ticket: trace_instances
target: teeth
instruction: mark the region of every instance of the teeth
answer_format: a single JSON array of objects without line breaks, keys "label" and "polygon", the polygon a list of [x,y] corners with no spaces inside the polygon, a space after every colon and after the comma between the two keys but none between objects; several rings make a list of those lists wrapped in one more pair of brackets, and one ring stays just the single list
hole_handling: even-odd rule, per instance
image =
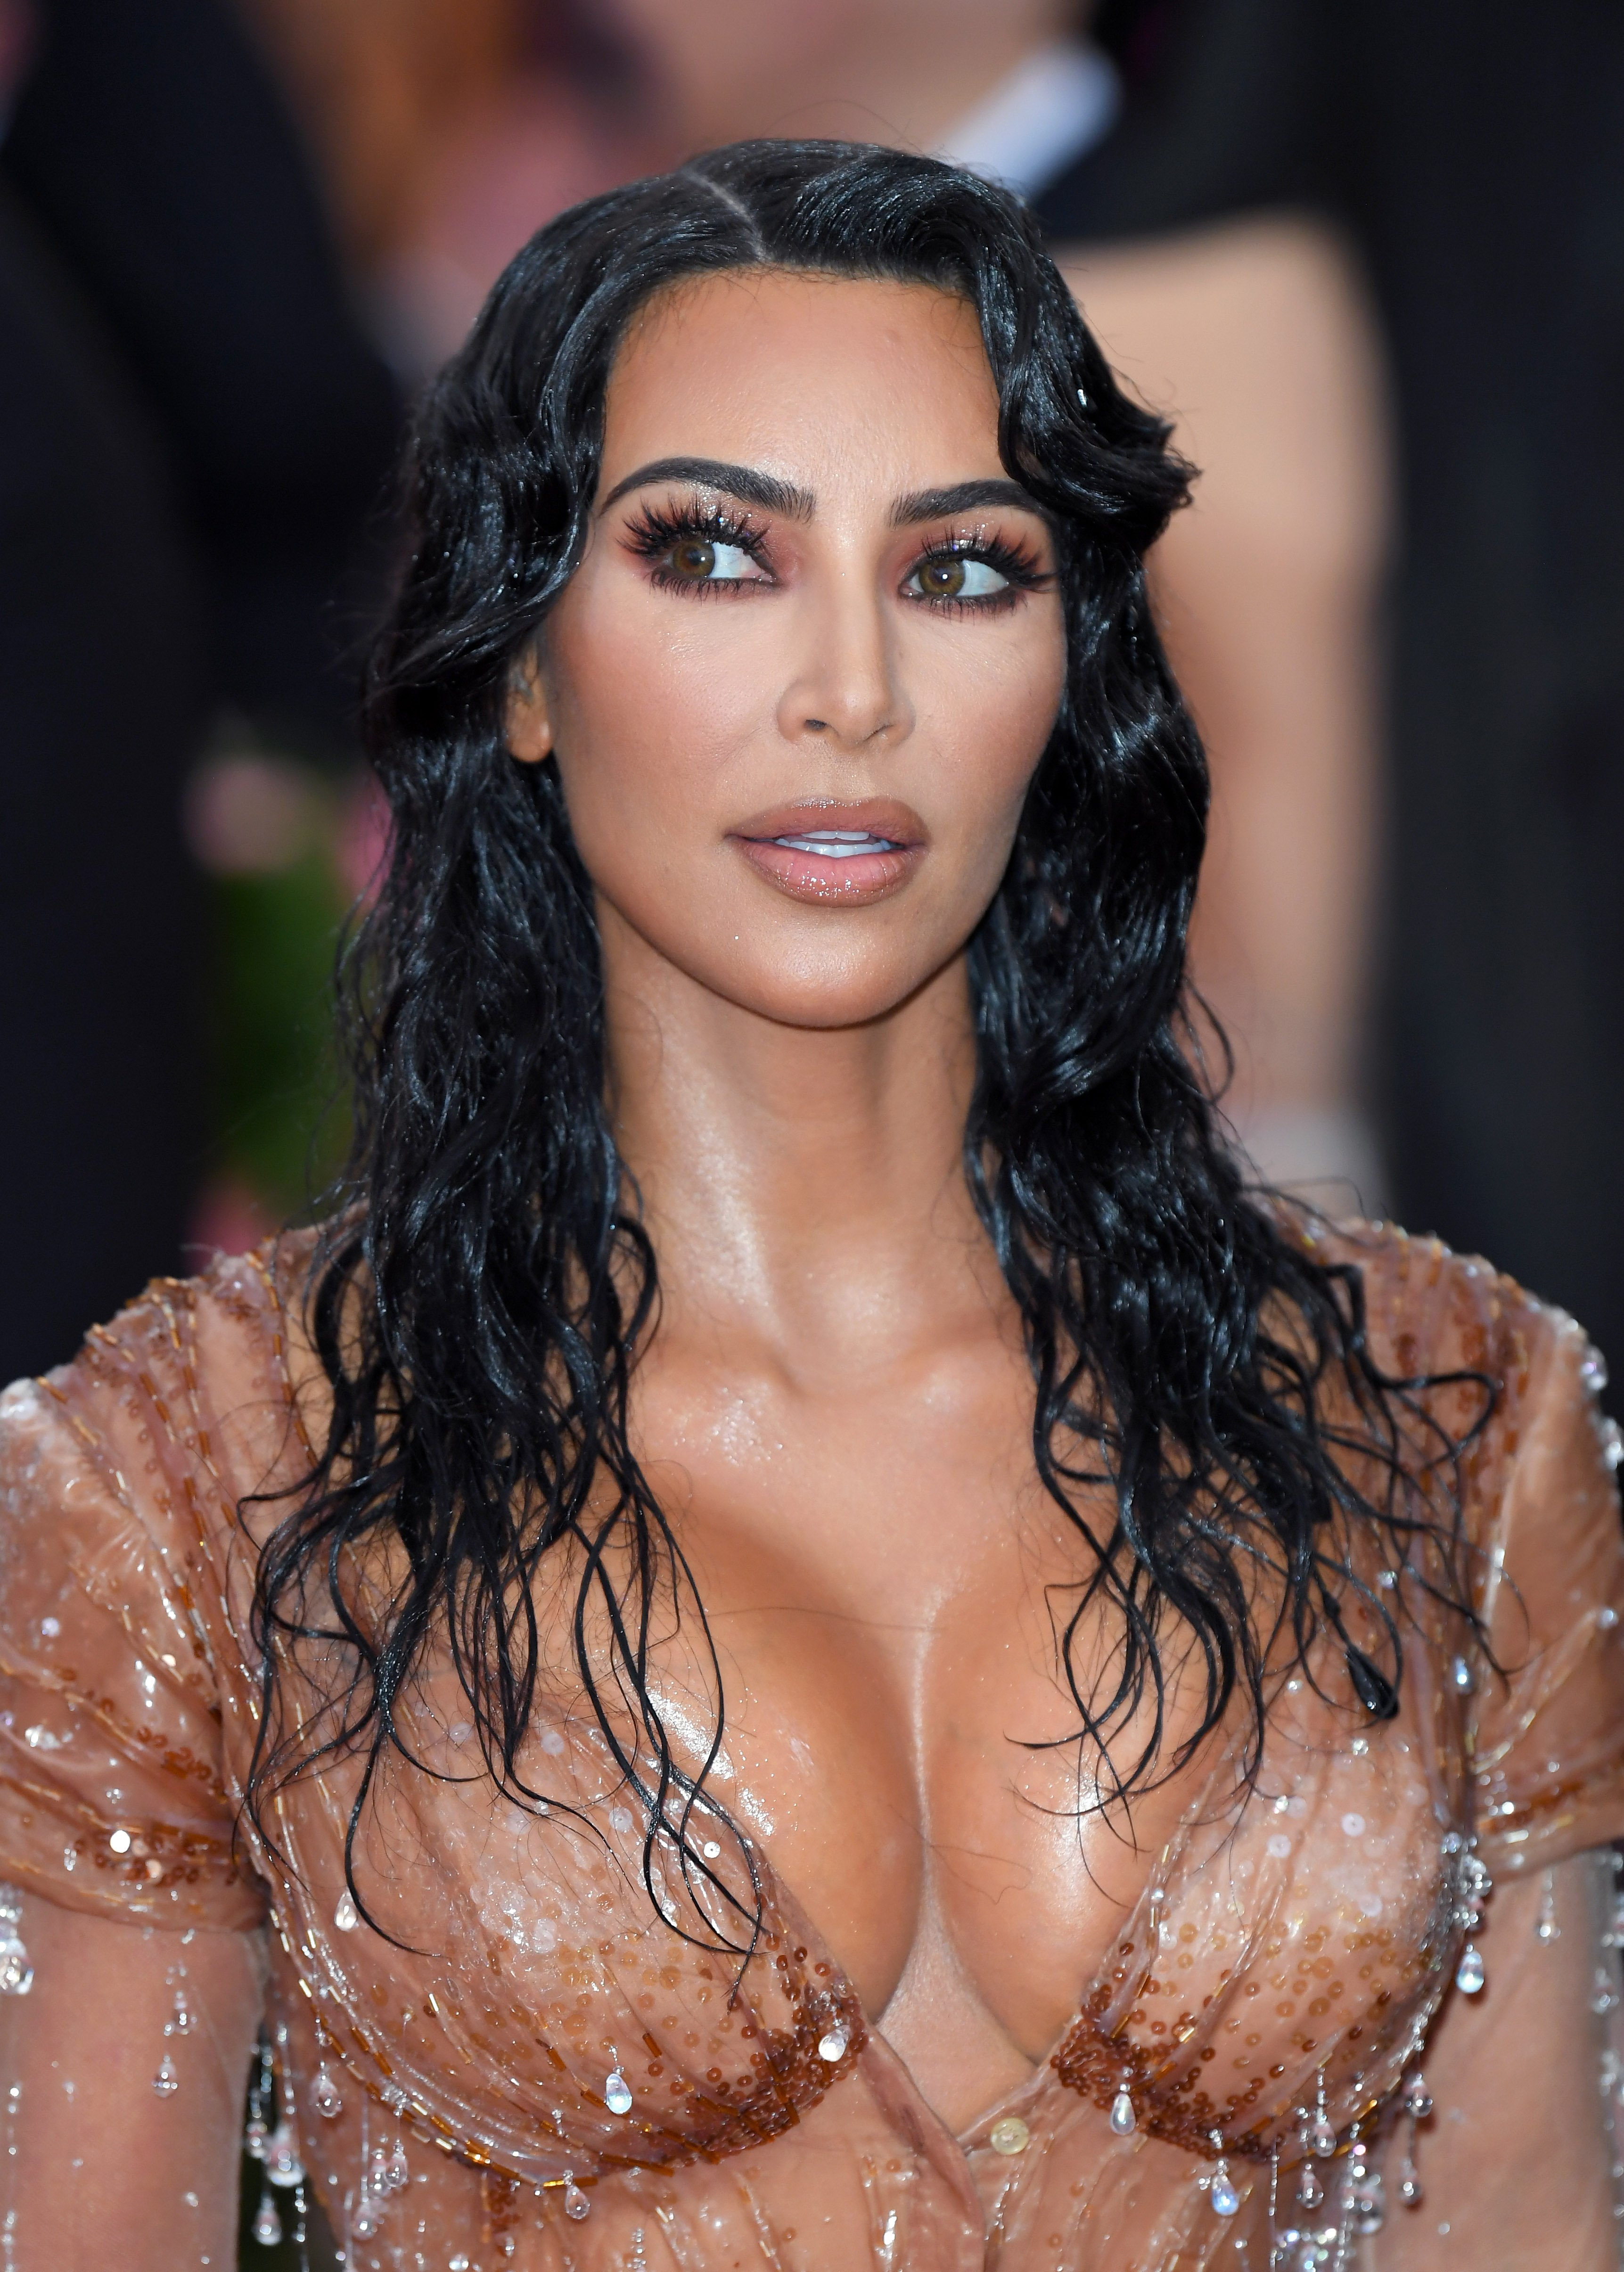
[{"label": "teeth", "polygon": [[827,857],[838,858],[897,848],[893,841],[866,832],[831,830],[823,830],[778,837],[773,841],[786,848]]}]

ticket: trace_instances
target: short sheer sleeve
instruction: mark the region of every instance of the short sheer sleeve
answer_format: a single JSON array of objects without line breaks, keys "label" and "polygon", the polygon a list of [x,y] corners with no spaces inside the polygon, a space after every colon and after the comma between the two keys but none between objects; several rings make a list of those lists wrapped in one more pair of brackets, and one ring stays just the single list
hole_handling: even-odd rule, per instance
[{"label": "short sheer sleeve", "polygon": [[174,1421],[188,1393],[181,1353],[159,1288],[92,1337],[76,1361],[40,1381],[19,1381],[0,1398],[0,1876],[72,1910],[176,1928],[255,1926],[264,1913],[260,1887],[234,1855],[233,1813],[224,1784],[220,1701],[206,1605],[212,1578],[198,1447]]},{"label": "short sheer sleeve", "polygon": [[1482,1607],[1500,1672],[1481,1670],[1474,1747],[1479,1833],[1490,1867],[1520,1874],[1624,1835],[1624,1536],[1615,1482],[1620,1431],[1601,1415],[1598,1394],[1606,1378],[1599,1357],[1572,1319],[1519,1297],[1508,1318],[1511,1364],[1503,1385],[1506,1483],[1486,1536],[1486,1587]]}]

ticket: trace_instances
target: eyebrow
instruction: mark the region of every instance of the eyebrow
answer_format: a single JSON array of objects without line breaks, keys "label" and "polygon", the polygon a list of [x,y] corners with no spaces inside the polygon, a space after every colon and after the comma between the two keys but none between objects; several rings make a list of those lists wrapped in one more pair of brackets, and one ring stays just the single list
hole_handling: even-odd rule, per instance
[{"label": "eyebrow", "polygon": [[[816,508],[815,494],[754,467],[703,458],[677,456],[652,461],[623,479],[606,497],[598,511],[605,512],[633,490],[658,483],[684,482],[715,490],[785,518],[805,521],[812,518]],[[989,507],[1020,510],[1048,519],[1040,504],[1022,485],[1009,479],[983,478],[937,489],[910,493],[895,500],[889,516],[893,527],[907,527]]]},{"label": "eyebrow", "polygon": [[916,492],[896,499],[889,516],[893,526],[903,527],[934,519],[947,519],[981,508],[994,507],[1020,510],[1046,518],[1038,502],[1020,484],[1008,479],[984,478],[939,489]]},{"label": "eyebrow", "polygon": [[684,482],[711,489],[788,519],[811,519],[816,506],[812,493],[756,468],[700,458],[673,457],[650,462],[627,476],[610,492],[599,510],[603,512],[634,489],[664,482]]}]

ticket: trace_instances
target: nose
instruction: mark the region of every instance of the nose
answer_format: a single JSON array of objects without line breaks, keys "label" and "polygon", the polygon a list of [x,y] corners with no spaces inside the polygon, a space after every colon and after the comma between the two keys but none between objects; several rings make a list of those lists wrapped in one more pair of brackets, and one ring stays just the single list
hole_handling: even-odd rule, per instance
[{"label": "nose", "polygon": [[819,590],[805,592],[797,615],[798,654],[778,706],[778,727],[788,741],[834,746],[849,754],[873,754],[905,738],[913,724],[912,711],[900,679],[897,654],[880,594],[859,572],[834,575]]}]

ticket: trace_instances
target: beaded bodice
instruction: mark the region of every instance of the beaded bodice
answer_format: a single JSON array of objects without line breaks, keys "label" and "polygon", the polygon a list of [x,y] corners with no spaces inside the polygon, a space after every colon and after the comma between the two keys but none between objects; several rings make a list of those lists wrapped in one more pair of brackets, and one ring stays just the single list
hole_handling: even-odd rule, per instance
[{"label": "beaded bodice", "polygon": [[[655,1841],[589,1715],[563,1692],[536,1714],[532,1806],[494,1796],[455,1680],[430,1674],[406,1710],[415,1764],[389,1762],[363,1815],[348,1892],[342,1851],[355,1769],[341,1760],[280,1792],[258,1835],[235,1819],[254,1739],[260,1683],[249,1620],[255,1548],[311,1458],[288,1342],[302,1250],[291,1245],[153,1289],[56,1375],[7,1392],[0,1536],[0,1872],[26,1895],[175,1932],[270,1927],[276,2079],[264,2108],[272,2176],[307,2171],[354,2266],[782,2268],[851,2267],[1001,2270],[1268,2261],[1269,2196],[1313,2159],[1373,2138],[1452,1977],[1470,1993],[1484,1876],[1514,1880],[1624,1830],[1624,1561],[1611,1475],[1618,1439],[1594,1404],[1598,1363],[1573,1324],[1434,1244],[1362,1231],[1343,1244],[1364,1265],[1375,1354],[1398,1373],[1458,1376],[1420,1397],[1402,1488],[1422,1483],[1436,1424],[1467,1445],[1460,1472],[1467,1559],[1500,1673],[1392,1542],[1372,1537],[1343,1615],[1354,1641],[1393,1607],[1406,1649],[1397,1716],[1354,1723],[1341,1680],[1310,1665],[1276,1683],[1256,1784],[1247,1797],[1237,1745],[1212,1745],[1192,1765],[1178,1830],[1145,1864],[1142,1892],[1104,1949],[1079,1950],[1076,2018],[1030,2080],[955,2140],[932,2111],[762,1850],[701,1812],[692,1839],[709,1877]],[[290,1690],[312,1728],[326,1708],[319,1663],[301,1662]],[[706,1939],[760,1901],[760,1939],[736,1955]],[[162,2052],[177,2089],[185,2086],[183,2042]]]}]

